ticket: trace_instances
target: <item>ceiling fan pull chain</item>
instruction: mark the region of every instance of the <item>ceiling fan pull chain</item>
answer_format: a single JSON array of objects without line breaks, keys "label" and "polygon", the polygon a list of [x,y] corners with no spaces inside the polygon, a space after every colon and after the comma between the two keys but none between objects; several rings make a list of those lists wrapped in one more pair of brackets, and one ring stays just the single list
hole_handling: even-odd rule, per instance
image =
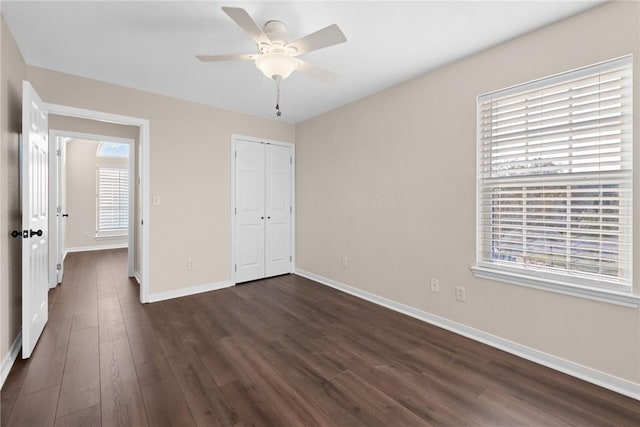
[{"label": "ceiling fan pull chain", "polygon": [[282,79],[276,78],[277,90],[277,94],[276,107],[275,105],[276,111],[276,116],[279,117],[282,115],[279,105],[280,99],[280,80]]}]

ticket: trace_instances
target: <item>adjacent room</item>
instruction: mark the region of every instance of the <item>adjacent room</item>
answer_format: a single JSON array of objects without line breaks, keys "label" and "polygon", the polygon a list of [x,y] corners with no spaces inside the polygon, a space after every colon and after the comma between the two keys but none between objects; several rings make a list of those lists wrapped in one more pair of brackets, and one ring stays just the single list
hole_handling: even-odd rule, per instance
[{"label": "adjacent room", "polygon": [[0,322],[1,426],[295,426],[299,425],[426,426],[636,426],[640,425],[640,132],[637,110],[640,103],[640,3],[633,1],[419,1],[407,2],[1,1],[0,6]]}]

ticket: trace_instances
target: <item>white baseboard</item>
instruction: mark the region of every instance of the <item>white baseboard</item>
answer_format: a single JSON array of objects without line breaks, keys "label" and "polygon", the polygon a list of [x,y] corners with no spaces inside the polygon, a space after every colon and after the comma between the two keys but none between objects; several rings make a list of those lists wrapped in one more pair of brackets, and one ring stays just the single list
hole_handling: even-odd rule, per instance
[{"label": "white baseboard", "polygon": [[333,280],[296,268],[296,274],[325,285],[423,321],[507,352],[550,368],[638,400],[640,400],[640,385],[570,361],[514,342],[444,318],[424,311]]},{"label": "white baseboard", "polygon": [[118,243],[120,244],[102,245],[86,246],[78,247],[74,247],[66,248],[66,249],[64,254],[65,258],[67,253],[80,252],[92,251],[107,250],[114,249],[127,248],[129,244],[125,243]]},{"label": "white baseboard", "polygon": [[141,278],[139,272],[134,272],[134,275],[133,276],[136,281],[138,284],[139,286],[141,283]]},{"label": "white baseboard", "polygon": [[0,388],[2,388],[19,353],[21,349],[22,343],[22,332],[20,331],[14,341],[9,351],[9,352],[3,360],[0,369]]},{"label": "white baseboard", "polygon": [[150,294],[148,298],[148,302],[151,303],[165,300],[187,296],[226,288],[233,286],[233,283],[229,280],[224,281],[213,283],[208,283],[187,288],[178,289],[159,293]]}]

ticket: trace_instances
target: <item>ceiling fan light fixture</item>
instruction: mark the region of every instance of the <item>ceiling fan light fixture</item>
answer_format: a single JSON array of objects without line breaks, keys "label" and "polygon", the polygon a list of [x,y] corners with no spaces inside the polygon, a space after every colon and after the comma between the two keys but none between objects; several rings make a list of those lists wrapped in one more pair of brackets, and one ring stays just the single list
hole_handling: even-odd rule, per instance
[{"label": "ceiling fan light fixture", "polygon": [[296,59],[285,53],[279,52],[272,52],[258,56],[255,61],[256,67],[268,78],[276,80],[278,75],[281,80],[286,78],[298,67],[298,62]]}]

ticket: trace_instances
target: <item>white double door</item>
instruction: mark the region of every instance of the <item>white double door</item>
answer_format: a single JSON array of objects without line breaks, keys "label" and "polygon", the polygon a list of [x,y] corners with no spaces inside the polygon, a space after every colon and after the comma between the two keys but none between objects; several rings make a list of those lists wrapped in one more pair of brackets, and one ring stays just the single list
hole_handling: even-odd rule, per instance
[{"label": "white double door", "polygon": [[235,258],[235,282],[239,283],[284,274],[291,272],[292,258],[292,181],[293,177],[292,150],[290,146],[235,139],[235,225],[234,236]]}]

